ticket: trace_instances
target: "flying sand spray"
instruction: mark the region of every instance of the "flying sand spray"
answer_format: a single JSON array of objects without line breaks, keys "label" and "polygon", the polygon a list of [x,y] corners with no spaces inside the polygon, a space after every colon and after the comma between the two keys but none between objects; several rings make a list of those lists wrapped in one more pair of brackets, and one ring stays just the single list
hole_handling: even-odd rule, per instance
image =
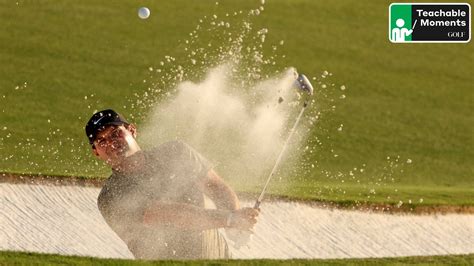
[{"label": "flying sand spray", "polygon": [[[257,210],[260,206],[262,201],[269,183],[274,175],[279,166],[284,153],[285,153],[288,144],[294,133],[305,110],[309,103],[310,96],[312,96],[314,91],[313,87],[310,82],[308,78],[303,74],[299,74],[295,71],[296,80],[293,85],[295,88],[302,91],[304,95],[304,101],[303,106],[297,117],[297,118],[282,148],[272,169],[260,194],[253,207]],[[234,243],[234,247],[238,249],[246,245],[250,240],[253,233],[250,231],[241,231],[234,229],[226,229],[226,234]]]},{"label": "flying sand spray", "polygon": [[289,141],[292,137],[295,130],[305,110],[308,105],[308,99],[309,99],[308,95],[312,96],[314,91],[313,87],[306,76],[303,74],[298,75],[295,71],[295,75],[297,76],[293,86],[305,93],[305,98],[303,106],[293,126],[290,131],[289,135],[286,140],[278,157],[269,175],[260,195],[256,201],[254,208],[258,209],[262,201],[266,191],[268,185],[271,179],[275,173],[280,163]]}]

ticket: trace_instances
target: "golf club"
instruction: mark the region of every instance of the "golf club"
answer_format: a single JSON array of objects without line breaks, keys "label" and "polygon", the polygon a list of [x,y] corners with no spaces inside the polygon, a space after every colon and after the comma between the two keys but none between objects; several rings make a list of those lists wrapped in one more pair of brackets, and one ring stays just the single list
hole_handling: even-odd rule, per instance
[{"label": "golf club", "polygon": [[[261,192],[260,195],[256,201],[254,207],[256,209],[258,209],[262,201],[269,183],[271,179],[275,173],[280,163],[289,141],[292,137],[295,130],[305,110],[308,105],[308,97],[306,97],[302,108],[293,126],[290,131],[289,135],[284,143],[284,144],[271,171]],[[314,90],[313,87],[306,76],[303,74],[298,74],[293,86],[302,91],[308,95],[313,95]]]},{"label": "golf club", "polygon": [[[259,196],[255,203],[254,208],[258,209],[262,201],[269,183],[278,168],[284,153],[291,138],[305,110],[308,105],[309,96],[313,95],[313,87],[306,76],[302,74],[298,74],[295,72],[296,79],[293,85],[297,89],[302,91],[305,95],[305,100],[302,108],[298,115],[296,120],[281,150],[273,167]],[[225,231],[227,236],[234,244],[234,248],[239,249],[244,246],[247,245],[252,237],[253,233],[252,231],[248,231],[229,228]]]}]

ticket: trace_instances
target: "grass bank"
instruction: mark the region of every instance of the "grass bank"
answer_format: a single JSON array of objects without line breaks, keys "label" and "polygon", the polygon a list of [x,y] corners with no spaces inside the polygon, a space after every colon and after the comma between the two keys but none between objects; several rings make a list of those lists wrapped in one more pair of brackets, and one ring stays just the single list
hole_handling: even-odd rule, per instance
[{"label": "grass bank", "polygon": [[318,259],[304,260],[300,259],[290,260],[240,260],[186,261],[142,261],[109,259],[103,259],[87,257],[71,256],[63,256],[57,255],[22,252],[0,251],[0,264],[11,265],[404,265],[408,264],[413,265],[472,265],[474,262],[474,254],[464,255],[409,257],[390,258],[348,259],[338,259],[326,260]]}]

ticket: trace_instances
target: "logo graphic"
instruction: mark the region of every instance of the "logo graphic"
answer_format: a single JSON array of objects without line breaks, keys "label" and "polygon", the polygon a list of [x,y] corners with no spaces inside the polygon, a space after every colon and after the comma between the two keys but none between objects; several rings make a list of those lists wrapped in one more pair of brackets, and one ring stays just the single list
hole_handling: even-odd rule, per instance
[{"label": "logo graphic", "polygon": [[101,120],[106,116],[103,116],[101,117],[92,123],[95,125],[97,125],[98,124],[100,120]]},{"label": "logo graphic", "polygon": [[465,43],[470,41],[471,29],[471,8],[469,4],[465,3],[394,3],[389,6],[389,40],[394,43],[421,42],[450,42]]}]

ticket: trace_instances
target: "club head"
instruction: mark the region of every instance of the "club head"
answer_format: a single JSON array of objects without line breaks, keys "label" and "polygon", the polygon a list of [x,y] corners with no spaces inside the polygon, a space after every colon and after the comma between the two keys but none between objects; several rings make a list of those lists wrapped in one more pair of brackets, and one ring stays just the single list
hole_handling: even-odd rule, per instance
[{"label": "club head", "polygon": [[297,88],[309,94],[309,95],[313,95],[313,91],[314,91],[313,87],[310,82],[308,78],[303,74],[298,74],[294,84]]}]

